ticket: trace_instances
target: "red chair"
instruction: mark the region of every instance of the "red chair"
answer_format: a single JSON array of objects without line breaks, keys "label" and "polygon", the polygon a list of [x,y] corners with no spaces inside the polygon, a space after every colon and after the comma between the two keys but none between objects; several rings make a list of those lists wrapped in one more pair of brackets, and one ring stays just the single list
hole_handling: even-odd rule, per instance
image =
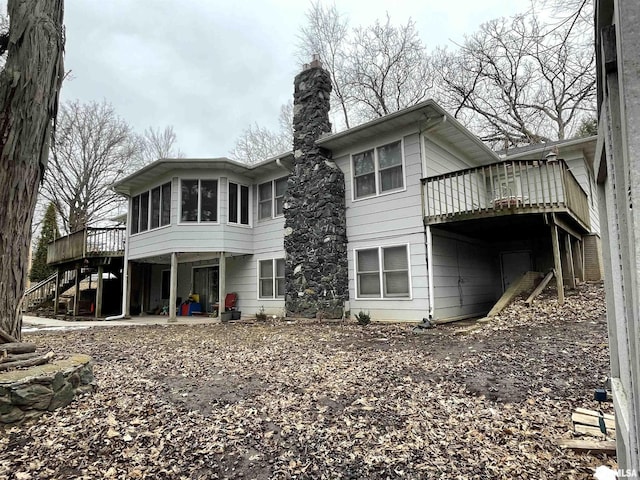
[{"label": "red chair", "polygon": [[[237,293],[233,292],[234,293],[230,293],[226,294],[225,299],[225,311],[231,311],[236,310],[236,305],[238,297]],[[217,303],[213,305],[213,309],[217,311],[219,308],[219,303]]]}]

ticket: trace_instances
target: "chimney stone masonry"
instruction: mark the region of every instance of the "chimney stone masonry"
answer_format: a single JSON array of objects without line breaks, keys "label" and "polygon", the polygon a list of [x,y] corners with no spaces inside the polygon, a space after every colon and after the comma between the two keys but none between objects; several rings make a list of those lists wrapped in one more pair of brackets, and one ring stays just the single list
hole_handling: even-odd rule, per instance
[{"label": "chimney stone masonry", "polygon": [[284,244],[286,253],[285,271],[286,285],[286,308],[288,314],[310,318],[340,318],[343,313],[344,303],[348,298],[348,273],[344,175],[331,158],[331,152],[316,146],[316,140],[322,135],[331,131],[329,118],[331,83],[329,75],[322,67],[318,60],[314,59],[294,80],[294,139],[293,143],[294,157],[293,170],[289,176],[284,204],[285,226]]}]

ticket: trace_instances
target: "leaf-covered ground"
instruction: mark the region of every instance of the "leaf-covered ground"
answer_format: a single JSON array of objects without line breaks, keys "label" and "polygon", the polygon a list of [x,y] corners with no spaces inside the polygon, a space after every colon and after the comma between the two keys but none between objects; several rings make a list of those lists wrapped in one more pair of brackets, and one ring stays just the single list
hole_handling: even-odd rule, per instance
[{"label": "leaf-covered ground", "polygon": [[467,333],[464,325],[450,324],[416,336],[409,325],[361,325],[307,322],[267,324],[216,324],[196,326],[119,327],[29,334],[25,338],[60,353],[82,352],[94,356],[98,392],[81,397],[68,407],[26,425],[0,430],[0,479],[106,478],[191,479],[227,478],[286,479],[440,478],[445,479],[592,478],[593,467],[614,461],[558,449],[556,440],[572,437],[570,415],[575,406],[594,408],[593,389],[602,385],[609,369],[602,286],[585,284],[576,292],[570,292],[564,309],[548,298],[528,308],[519,300],[491,322]]}]

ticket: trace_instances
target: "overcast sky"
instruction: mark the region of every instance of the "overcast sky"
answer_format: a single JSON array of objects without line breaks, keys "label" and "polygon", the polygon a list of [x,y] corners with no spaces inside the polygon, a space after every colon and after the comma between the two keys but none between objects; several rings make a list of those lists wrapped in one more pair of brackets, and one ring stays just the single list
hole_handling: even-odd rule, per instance
[{"label": "overcast sky", "polygon": [[[298,29],[304,22],[309,3],[301,0],[67,0],[65,8],[66,40],[65,70],[71,70],[71,80],[64,83],[62,101],[78,99],[84,102],[105,100],[113,104],[117,113],[141,133],[148,126],[163,128],[173,124],[180,148],[189,157],[227,156],[238,136],[252,123],[275,128],[280,107],[293,96],[293,77],[301,70],[295,54]],[[394,24],[405,23],[410,16],[414,19],[424,42],[429,48],[461,40],[465,33],[472,33],[483,21],[524,11],[529,0],[394,0],[343,0],[337,3],[339,11],[347,15],[351,25],[369,25],[388,11]]]}]

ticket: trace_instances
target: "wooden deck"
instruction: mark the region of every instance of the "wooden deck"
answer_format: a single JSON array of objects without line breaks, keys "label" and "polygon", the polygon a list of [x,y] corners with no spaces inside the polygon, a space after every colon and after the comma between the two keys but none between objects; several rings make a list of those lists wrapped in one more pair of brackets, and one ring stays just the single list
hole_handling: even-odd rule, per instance
[{"label": "wooden deck", "polygon": [[426,224],[432,225],[508,215],[551,213],[564,213],[572,217],[585,232],[589,232],[589,208],[587,195],[582,189],[564,161],[528,160],[510,160],[484,166],[451,172],[446,174],[422,179],[423,191],[424,218]]},{"label": "wooden deck", "polygon": [[59,265],[87,258],[100,257],[122,257],[124,254],[126,231],[125,227],[100,228],[88,227],[64,237],[57,239],[48,246],[47,261],[48,265]]}]

